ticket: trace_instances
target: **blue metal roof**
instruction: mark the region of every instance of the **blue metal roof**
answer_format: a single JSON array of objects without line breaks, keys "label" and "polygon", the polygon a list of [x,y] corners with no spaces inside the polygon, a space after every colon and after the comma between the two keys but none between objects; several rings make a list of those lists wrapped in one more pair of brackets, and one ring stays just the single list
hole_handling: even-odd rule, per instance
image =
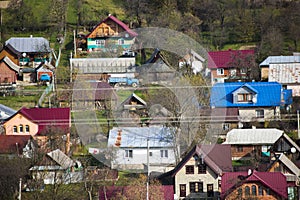
[{"label": "blue metal roof", "polygon": [[[274,82],[234,82],[232,83],[219,83],[215,84],[212,88],[211,93],[210,105],[213,107],[261,107],[278,106],[282,105],[281,103],[281,99],[282,87],[280,83]],[[234,103],[233,98],[233,92],[242,87],[246,87],[253,91],[257,94],[257,100],[255,103],[253,102]]]}]

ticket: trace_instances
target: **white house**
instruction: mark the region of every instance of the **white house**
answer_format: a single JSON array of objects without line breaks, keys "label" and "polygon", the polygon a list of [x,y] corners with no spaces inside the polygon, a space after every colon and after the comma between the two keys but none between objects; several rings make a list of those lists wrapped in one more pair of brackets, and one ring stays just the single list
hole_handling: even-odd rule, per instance
[{"label": "white house", "polygon": [[162,126],[152,126],[148,127],[116,127],[110,130],[108,142],[108,146],[109,148],[113,147],[115,150],[115,155],[113,160],[111,164],[113,169],[124,169],[145,170],[163,172],[165,171],[167,167],[175,163],[175,155],[174,150],[172,129]]}]

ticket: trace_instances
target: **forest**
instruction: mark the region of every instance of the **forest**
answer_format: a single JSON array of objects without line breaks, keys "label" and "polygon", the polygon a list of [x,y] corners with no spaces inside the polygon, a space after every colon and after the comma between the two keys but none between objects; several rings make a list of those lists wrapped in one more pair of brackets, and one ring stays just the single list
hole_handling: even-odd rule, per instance
[{"label": "forest", "polygon": [[271,55],[289,55],[293,52],[299,51],[300,29],[300,1],[298,0],[150,0],[50,0],[46,1],[40,0],[11,0],[8,8],[1,10],[1,43],[4,44],[5,40],[15,35],[40,35],[54,42],[56,37],[64,32],[83,31],[87,32],[102,20],[109,14],[112,14],[129,25],[130,28],[151,27],[163,27],[182,32],[193,38],[209,50],[236,49],[242,46],[252,46],[256,47],[257,53],[257,60],[260,61]]}]

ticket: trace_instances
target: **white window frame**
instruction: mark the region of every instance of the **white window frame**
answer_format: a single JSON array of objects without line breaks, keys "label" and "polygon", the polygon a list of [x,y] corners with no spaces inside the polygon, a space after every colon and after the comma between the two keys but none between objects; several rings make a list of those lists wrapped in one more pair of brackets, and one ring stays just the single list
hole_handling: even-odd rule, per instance
[{"label": "white window frame", "polygon": [[228,130],[230,129],[230,123],[223,123],[222,126],[223,130],[227,131]]},{"label": "white window frame", "polygon": [[13,133],[18,133],[18,127],[17,126],[13,126]]},{"label": "white window frame", "polygon": [[218,68],[217,71],[217,75],[224,75],[224,69],[222,68]]},{"label": "white window frame", "polygon": [[105,44],[105,40],[95,40],[96,45],[104,46]]},{"label": "white window frame", "polygon": [[168,158],[168,150],[160,150],[160,154],[161,158]]},{"label": "white window frame", "polygon": [[[264,114],[265,114],[263,109],[259,109],[261,110],[255,110],[256,117],[259,118],[264,118]],[[261,115],[261,113],[262,113],[262,114]]]},{"label": "white window frame", "polygon": [[122,39],[118,39],[118,45],[124,45],[125,44],[125,40],[121,38]]},{"label": "white window frame", "polygon": [[125,157],[128,158],[133,158],[133,150],[131,149],[127,149],[129,150],[125,150]]}]

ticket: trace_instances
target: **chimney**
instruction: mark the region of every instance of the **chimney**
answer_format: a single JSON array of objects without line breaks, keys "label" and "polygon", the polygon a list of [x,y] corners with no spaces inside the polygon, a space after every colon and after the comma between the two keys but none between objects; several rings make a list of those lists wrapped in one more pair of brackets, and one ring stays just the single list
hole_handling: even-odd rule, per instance
[{"label": "chimney", "polygon": [[248,175],[249,177],[252,173],[252,170],[250,169],[248,169]]},{"label": "chimney", "polygon": [[117,134],[117,138],[115,142],[115,146],[119,147],[121,144],[121,137],[122,131],[123,130],[119,129]]}]

